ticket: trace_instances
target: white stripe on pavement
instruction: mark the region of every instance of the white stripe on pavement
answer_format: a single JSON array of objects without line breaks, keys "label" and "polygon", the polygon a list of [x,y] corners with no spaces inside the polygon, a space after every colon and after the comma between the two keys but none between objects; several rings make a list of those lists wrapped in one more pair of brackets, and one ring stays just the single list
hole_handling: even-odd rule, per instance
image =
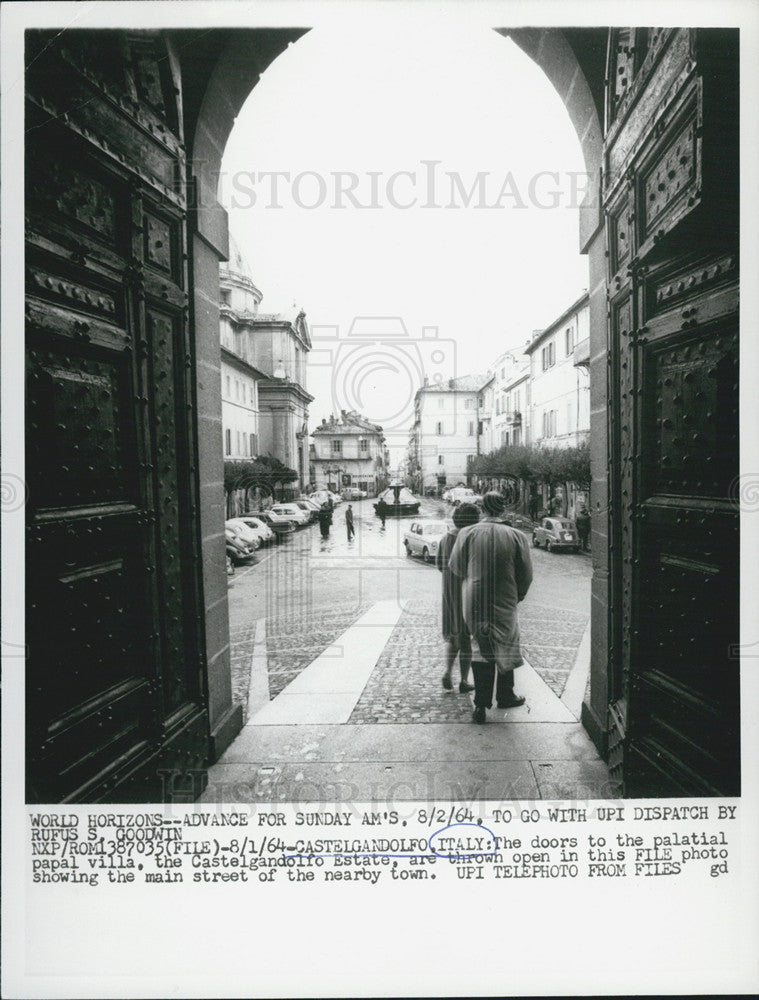
[{"label": "white stripe on pavement", "polygon": [[307,667],[274,699],[258,711],[247,723],[252,725],[325,724],[343,724],[347,722],[402,613],[402,603],[392,600],[377,602]]}]

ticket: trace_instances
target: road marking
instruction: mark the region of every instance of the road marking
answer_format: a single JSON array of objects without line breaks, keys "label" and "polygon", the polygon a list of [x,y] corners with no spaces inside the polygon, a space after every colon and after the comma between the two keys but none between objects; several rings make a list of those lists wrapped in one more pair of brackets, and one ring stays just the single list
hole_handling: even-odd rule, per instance
[{"label": "road marking", "polygon": [[251,664],[247,704],[246,720],[248,725],[251,717],[270,701],[267,642],[266,637],[266,618],[260,618],[256,622],[253,651],[251,658]]},{"label": "road marking", "polygon": [[[392,600],[378,601],[289,684],[281,693],[249,719],[248,725],[336,724],[346,724],[403,611],[402,603]],[[344,654],[336,658],[334,650],[341,646]]]},{"label": "road marking", "polygon": [[590,623],[588,623],[580,643],[575,659],[562,695],[561,700],[577,719],[581,719],[582,706],[590,668]]}]

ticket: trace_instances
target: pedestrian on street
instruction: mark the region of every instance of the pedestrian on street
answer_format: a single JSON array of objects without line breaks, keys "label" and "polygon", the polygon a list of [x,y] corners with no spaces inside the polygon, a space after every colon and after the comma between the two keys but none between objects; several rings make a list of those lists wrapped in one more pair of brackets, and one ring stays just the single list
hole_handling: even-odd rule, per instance
[{"label": "pedestrian on street", "polygon": [[449,569],[462,580],[462,603],[464,618],[472,638],[472,669],[475,687],[473,720],[478,723],[486,722],[486,709],[492,707],[493,684],[497,673],[496,700],[498,708],[519,707],[526,700],[515,693],[513,670],[524,663],[521,652],[517,608],[526,595],[533,578],[530,553],[526,536],[503,522],[504,502],[500,493],[488,492],[483,499],[484,519],[460,531],[453,548],[449,562]]},{"label": "pedestrian on street", "polygon": [[386,503],[381,496],[376,506],[376,512],[380,519],[382,528],[384,529],[386,525],[387,507]]},{"label": "pedestrian on street", "polygon": [[581,503],[575,519],[576,528],[583,551],[588,551],[589,547],[589,541],[591,526],[591,522],[590,515],[585,504]]},{"label": "pedestrian on street", "polygon": [[352,506],[348,503],[345,513],[345,519],[348,541],[352,540],[355,533]]},{"label": "pedestrian on street", "polygon": [[458,654],[460,675],[459,693],[467,693],[475,689],[468,681],[472,658],[472,650],[469,632],[463,616],[460,579],[448,567],[449,557],[461,529],[476,523],[479,519],[479,509],[474,503],[462,503],[453,513],[453,528],[442,538],[438,548],[436,563],[442,574],[442,631],[445,644],[445,671],[442,678],[442,685],[445,690],[452,690],[452,668]]},{"label": "pedestrian on street", "polygon": [[318,516],[321,535],[323,539],[328,539],[330,532],[330,527],[332,523],[332,514],[329,507],[326,503],[321,509]]}]

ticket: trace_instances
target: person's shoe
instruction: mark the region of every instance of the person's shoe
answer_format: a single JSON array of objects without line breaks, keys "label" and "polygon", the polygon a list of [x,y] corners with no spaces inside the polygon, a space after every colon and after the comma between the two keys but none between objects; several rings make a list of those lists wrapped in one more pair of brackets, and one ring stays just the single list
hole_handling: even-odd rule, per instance
[{"label": "person's shoe", "polygon": [[507,699],[497,701],[497,708],[504,709],[515,707],[519,707],[525,704],[525,697],[513,694]]},{"label": "person's shoe", "polygon": [[445,674],[442,678],[442,685],[445,690],[452,690],[453,686],[452,681],[450,677]]},{"label": "person's shoe", "polygon": [[485,707],[478,706],[474,709],[472,717],[474,722],[480,724],[484,724],[487,720]]},{"label": "person's shoe", "polygon": [[459,684],[458,688],[459,692],[463,694],[471,692],[474,690],[474,686],[465,681],[462,680]]}]

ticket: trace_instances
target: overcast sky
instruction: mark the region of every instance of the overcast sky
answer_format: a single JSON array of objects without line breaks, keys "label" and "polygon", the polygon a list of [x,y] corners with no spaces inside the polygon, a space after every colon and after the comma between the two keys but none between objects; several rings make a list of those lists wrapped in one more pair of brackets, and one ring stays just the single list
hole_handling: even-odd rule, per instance
[{"label": "overcast sky", "polygon": [[[305,309],[318,348],[326,327],[338,327],[345,359],[354,317],[400,317],[411,342],[402,351],[389,336],[399,324],[375,321],[376,346],[364,346],[352,364],[325,365],[331,354],[315,350],[308,377],[312,395],[311,426],[342,406],[354,406],[395,432],[391,443],[405,442],[411,398],[424,371],[434,378],[485,370],[501,351],[522,348],[533,330],[547,325],[587,287],[587,262],[578,252],[578,216],[572,184],[582,189],[584,166],[578,140],[563,104],[542,72],[515,44],[481,25],[418,20],[359,31],[350,24],[316,28],[295,43],[266,70],[238,117],[225,154],[219,197],[230,212],[230,226],[264,295],[261,311],[276,312],[297,304]],[[437,328],[441,351],[413,347],[425,328]]]}]

